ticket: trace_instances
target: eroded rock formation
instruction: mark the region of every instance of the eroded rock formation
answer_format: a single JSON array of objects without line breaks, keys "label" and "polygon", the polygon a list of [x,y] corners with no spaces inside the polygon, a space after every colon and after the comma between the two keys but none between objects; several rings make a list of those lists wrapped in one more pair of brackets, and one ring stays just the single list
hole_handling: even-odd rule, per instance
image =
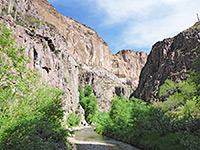
[{"label": "eroded rock formation", "polygon": [[134,86],[137,84],[137,80],[133,80],[129,78],[119,78],[115,75],[104,69],[100,67],[95,67],[87,66],[82,64],[80,65],[79,66],[80,70],[79,77],[79,83],[80,87],[84,88],[87,85],[92,85],[93,89],[94,97],[95,95],[98,101],[98,106],[100,110],[103,110],[108,111],[111,105],[110,104],[111,99],[117,95],[118,96],[120,96],[122,94],[126,96],[127,97],[131,94],[136,87]]},{"label": "eroded rock formation", "polygon": [[197,22],[196,24],[187,30],[183,31],[173,38],[166,39],[162,41],[157,42],[152,48],[151,52],[147,60],[146,64],[142,70],[140,77],[139,85],[135,92],[131,95],[144,100],[147,101],[151,99],[153,100],[157,100],[159,87],[163,84],[166,79],[173,79],[174,81],[183,80],[187,78],[188,76],[184,73],[188,71],[192,68],[192,64],[197,55],[195,51],[196,49],[200,47],[200,22]]},{"label": "eroded rock formation", "polygon": [[119,51],[115,56],[116,56],[114,61],[113,62],[113,72],[120,77],[128,77],[133,78],[137,80],[139,77],[140,73],[146,62],[148,55],[147,53],[143,52],[136,52],[132,50],[121,50],[123,51]]},{"label": "eroded rock formation", "polygon": [[39,13],[42,17],[45,17],[47,22],[54,25],[62,34],[65,37],[67,45],[68,52],[78,61],[88,65],[97,66],[108,69],[108,70],[112,70],[112,61],[114,56],[110,50],[107,44],[94,30],[87,26],[69,17],[66,17],[57,12],[53,6],[49,4],[46,0],[33,0],[34,5],[37,9]]},{"label": "eroded rock formation", "polygon": [[73,19],[60,14],[45,0],[18,0],[14,1],[13,8],[10,15],[7,14],[7,9],[9,5],[9,0],[0,0],[0,5],[2,9],[0,21],[5,23],[8,28],[11,29],[16,37],[17,45],[25,47],[25,56],[30,56],[31,60],[27,67],[31,69],[38,69],[38,73],[41,75],[43,83],[50,86],[59,88],[65,92],[64,99],[66,113],[65,118],[69,112],[75,111],[78,109],[82,110],[79,106],[79,98],[78,87],[84,87],[88,84],[94,86],[94,93],[99,102],[99,107],[103,110],[109,110],[109,102],[114,96],[122,94],[129,96],[132,91],[137,87],[139,74],[145,62],[146,62],[147,54],[140,52],[136,52],[129,50],[124,50],[115,55],[110,50],[106,42],[92,29],[83,24],[80,23]]}]

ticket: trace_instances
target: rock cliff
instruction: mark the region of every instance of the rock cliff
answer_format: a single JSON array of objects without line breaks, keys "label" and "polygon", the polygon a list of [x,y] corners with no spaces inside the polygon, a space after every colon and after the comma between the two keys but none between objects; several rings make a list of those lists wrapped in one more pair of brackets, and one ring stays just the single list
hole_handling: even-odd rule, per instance
[{"label": "rock cliff", "polygon": [[26,66],[31,69],[38,69],[38,73],[41,75],[43,83],[52,87],[56,87],[61,89],[65,92],[64,99],[66,113],[65,118],[66,119],[68,113],[73,111],[82,110],[79,105],[79,96],[78,87],[84,87],[89,84],[94,87],[94,94],[97,98],[99,102],[99,106],[101,110],[109,110],[109,102],[114,96],[122,94],[129,96],[132,91],[137,87],[139,74],[146,61],[147,55],[143,52],[135,52],[131,50],[124,50],[115,55],[113,55],[105,41],[92,29],[80,23],[73,19],[60,14],[45,0],[17,0],[12,2],[14,2],[11,9],[10,15],[8,15],[9,0],[0,0],[0,8],[2,8],[0,14],[0,21],[5,23],[8,28],[11,29],[16,37],[17,45],[25,47],[25,55],[31,58],[30,63]]},{"label": "rock cliff", "polygon": [[110,104],[110,100],[111,102],[112,98],[116,96],[116,95],[119,96],[122,94],[126,96],[127,98],[131,94],[136,87],[134,86],[136,85],[138,81],[137,80],[133,80],[129,78],[118,78],[117,76],[102,68],[97,66],[95,67],[88,66],[83,64],[80,64],[79,67],[80,72],[79,75],[79,83],[80,87],[84,88],[87,85],[91,85],[93,88],[93,92],[96,97],[98,101],[98,106],[100,110],[105,111],[103,110],[108,111],[111,105]]},{"label": "rock cliff", "polygon": [[186,72],[192,68],[192,64],[194,60],[197,56],[195,50],[200,47],[200,22],[197,22],[195,25],[188,29],[180,33],[176,36],[172,38],[167,39],[158,42],[154,45],[153,46],[144,68],[143,68],[140,76],[139,85],[135,92],[131,95],[149,102],[150,99],[156,100],[158,96],[158,91],[159,87],[163,84],[166,79],[172,79],[177,82],[180,82],[177,80],[183,80],[187,78],[188,76],[184,73]]},{"label": "rock cliff", "polygon": [[143,52],[135,52],[132,50],[124,50],[115,55],[113,55],[107,44],[93,29],[69,17],[64,16],[57,12],[53,6],[49,4],[46,0],[33,0],[34,5],[37,9],[39,14],[44,18],[45,18],[47,22],[54,25],[62,34],[66,40],[68,52],[78,61],[91,66],[98,66],[110,71],[115,74],[124,77],[135,77],[135,78],[139,77],[140,72],[145,63],[147,58],[147,54]]},{"label": "rock cliff", "polygon": [[114,73],[120,77],[129,77],[133,78],[138,79],[141,71],[145,64],[148,56],[148,54],[144,52],[136,52],[132,50],[121,50],[123,51],[119,51],[115,56],[116,56],[114,61],[113,62]]},{"label": "rock cliff", "polygon": [[[78,106],[79,99],[78,86],[79,86],[78,81],[78,76],[79,72],[76,61],[73,58],[67,51],[65,47],[65,43],[62,41],[62,37],[58,35],[54,37],[54,42],[50,41],[51,37],[48,32],[43,33],[41,29],[33,33],[27,28],[17,25],[13,23],[13,18],[10,16],[5,16],[0,18],[0,21],[3,21],[7,27],[11,29],[17,38],[16,39],[18,46],[23,46],[25,49],[25,55],[30,57],[30,63],[26,66],[31,69],[37,69],[39,74],[42,78],[43,82],[51,87],[59,88],[65,92],[64,99],[66,114],[72,111],[77,110]],[[43,29],[49,30],[47,25]],[[59,41],[59,44],[55,43]]]},{"label": "rock cliff", "polygon": [[37,9],[39,13],[43,18],[45,17],[47,22],[54,25],[63,35],[65,37],[67,45],[67,48],[70,54],[72,54],[75,59],[85,64],[95,66],[99,66],[107,69],[108,70],[112,70],[112,61],[114,56],[110,50],[106,42],[92,29],[83,24],[80,23],[72,18],[66,17],[57,12],[52,5],[51,5],[45,0],[33,0],[34,5]]}]

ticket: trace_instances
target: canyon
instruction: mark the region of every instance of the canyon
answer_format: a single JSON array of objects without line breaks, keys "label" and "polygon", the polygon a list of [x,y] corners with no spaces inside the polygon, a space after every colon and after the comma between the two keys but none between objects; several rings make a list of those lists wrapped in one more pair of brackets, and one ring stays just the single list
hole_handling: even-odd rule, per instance
[{"label": "canyon", "polygon": [[199,75],[200,59],[200,21],[196,22],[193,26],[181,32],[176,36],[156,42],[152,47],[150,54],[124,49],[115,54],[112,53],[107,43],[99,36],[95,30],[69,17],[64,16],[45,0],[0,0],[0,25],[1,75],[0,93],[1,107],[1,115],[0,146],[4,149],[55,149],[138,149],[134,147],[145,149],[189,149],[198,149],[200,139],[199,135],[200,111],[199,103],[200,99]]},{"label": "canyon", "polygon": [[[200,26],[198,21],[195,25],[172,38],[165,39],[154,44],[150,54],[125,49],[114,55],[109,48],[107,43],[99,36],[95,30],[69,17],[64,16],[58,12],[54,7],[45,0],[15,1],[13,5],[13,11],[10,15],[6,15],[9,4],[8,0],[1,0],[1,14],[0,21],[5,23],[8,28],[11,29],[16,37],[17,45],[25,48],[25,55],[31,58],[30,63],[26,66],[32,70],[37,68],[43,82],[51,87],[59,88],[65,92],[63,99],[65,104],[65,119],[69,113],[79,111],[84,112],[79,103],[79,96],[78,87],[84,88],[87,84],[93,86],[93,92],[98,101],[98,106],[101,111],[108,111],[110,107],[110,102],[113,97],[123,94],[127,97],[134,97],[148,101],[152,101],[164,100],[164,98],[158,98],[159,87],[163,84],[166,79],[172,79],[176,82],[187,79],[186,72],[192,68],[192,63],[197,56],[195,49],[198,49],[200,38],[199,30]],[[16,13],[15,17],[14,9]]]},{"label": "canyon", "polygon": [[17,45],[25,48],[25,56],[30,57],[30,63],[26,66],[32,70],[37,69],[43,83],[49,86],[58,88],[64,91],[65,95],[63,96],[65,115],[64,120],[66,120],[67,116],[70,112],[84,112],[79,103],[79,95],[78,88],[81,87],[83,88],[87,85],[93,85],[93,94],[97,97],[99,110],[103,110],[108,111],[110,107],[110,102],[113,97],[122,94],[128,97],[137,87],[141,70],[145,64],[148,56],[148,54],[143,52],[136,52],[132,50],[123,50],[113,55],[107,44],[93,29],[69,17],[64,16],[56,11],[57,10],[45,0],[32,0],[28,1],[24,0],[16,0],[13,4],[10,15],[6,15],[9,5],[9,0],[1,0],[0,3],[2,9],[1,14],[0,21],[4,23],[13,32],[16,37]]}]

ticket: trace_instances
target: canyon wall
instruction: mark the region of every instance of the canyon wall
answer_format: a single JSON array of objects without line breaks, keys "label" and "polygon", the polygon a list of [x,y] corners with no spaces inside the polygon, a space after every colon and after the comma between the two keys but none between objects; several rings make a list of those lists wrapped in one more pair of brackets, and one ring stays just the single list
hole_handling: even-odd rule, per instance
[{"label": "canyon wall", "polygon": [[37,69],[41,77],[43,83],[53,87],[59,88],[65,92],[65,94],[63,98],[65,106],[65,120],[69,112],[83,111],[79,104],[79,96],[78,87],[84,87],[87,85],[92,85],[94,94],[97,98],[100,110],[108,110],[110,106],[110,100],[117,95],[123,94],[129,96],[137,86],[140,72],[146,61],[148,55],[143,52],[135,52],[131,50],[124,50],[114,55],[110,50],[106,42],[91,28],[71,18],[64,16],[59,13],[45,0],[18,0],[14,1],[10,14],[8,12],[9,0],[0,0],[0,7],[3,8],[0,14],[0,21],[4,23],[13,33],[16,37],[17,45],[25,47],[25,55],[30,57],[30,63],[26,66],[32,70]]},{"label": "canyon wall", "polygon": [[131,50],[121,50],[123,51],[119,51],[115,56],[115,60],[113,62],[113,72],[120,77],[127,77],[136,78],[134,79],[138,80],[141,71],[145,64],[147,60],[148,54],[144,52],[138,52]]},{"label": "canyon wall", "polygon": [[157,42],[152,48],[151,52],[143,69],[140,76],[139,85],[135,92],[131,95],[144,100],[146,101],[153,100],[158,100],[158,93],[159,87],[163,84],[166,79],[171,79],[176,82],[178,82],[181,80],[185,80],[188,76],[189,75],[185,73],[188,71],[193,67],[192,64],[197,56],[196,50],[200,48],[200,22],[197,22],[195,25],[188,29],[180,33],[176,36],[172,38],[166,39],[162,41]]},{"label": "canyon wall", "polygon": [[45,18],[47,22],[55,26],[62,34],[66,40],[68,52],[78,61],[90,66],[98,66],[107,70],[117,75],[124,77],[133,77],[138,78],[141,70],[145,63],[147,58],[148,54],[141,52],[135,52],[132,50],[123,50],[115,55],[112,53],[107,44],[93,29],[69,17],[64,16],[57,12],[54,7],[45,0],[33,0],[34,5],[37,9],[39,14],[44,18]]}]

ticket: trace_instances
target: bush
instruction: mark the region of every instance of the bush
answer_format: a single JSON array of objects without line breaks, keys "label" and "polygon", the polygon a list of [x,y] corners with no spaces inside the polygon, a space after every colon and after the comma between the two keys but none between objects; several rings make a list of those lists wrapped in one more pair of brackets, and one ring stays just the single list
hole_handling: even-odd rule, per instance
[{"label": "bush", "polygon": [[[101,112],[97,114],[97,122],[98,124],[96,130],[97,133],[105,135],[112,138],[126,142],[143,149],[197,149],[200,139],[200,129],[198,125],[200,120],[197,116],[197,118],[186,117],[189,115],[187,113],[183,114],[186,116],[180,119],[177,116],[169,115],[168,110],[165,110],[157,106],[151,105],[153,104],[148,104],[140,100],[133,97],[131,100],[129,100],[123,96],[113,98],[110,112]],[[189,103],[187,107],[189,110]],[[193,107],[190,108],[193,109]]]},{"label": "bush", "polygon": [[85,118],[87,122],[87,123],[91,123],[95,121],[95,117],[97,110],[98,110],[96,97],[95,97],[91,95],[92,93],[92,87],[90,86],[86,86],[84,92],[80,87],[79,90],[80,95],[79,98],[79,102],[80,104],[83,108],[85,112]]},{"label": "bush", "polygon": [[66,123],[68,126],[69,127],[79,126],[77,125],[80,123],[81,119],[81,114],[79,114],[76,116],[74,112],[72,113],[70,113],[66,121]]},{"label": "bush", "polygon": [[97,123],[96,132],[99,134],[105,134],[106,130],[108,129],[108,130],[110,129],[110,125],[111,125],[113,124],[111,119],[110,118],[109,114],[108,113],[104,111],[105,112],[99,112],[97,113],[95,122]]},{"label": "bush", "polygon": [[10,30],[9,30],[2,24],[0,24],[0,73],[1,71],[0,78],[0,145],[1,149],[8,150],[20,150],[27,149],[25,150],[39,149],[44,150],[65,149],[65,144],[67,133],[61,125],[61,121],[63,118],[63,112],[62,105],[63,107],[61,96],[64,93],[58,89],[53,88],[51,89],[40,84],[39,79],[36,73],[32,72],[25,68],[28,62],[23,53],[23,48],[17,48],[15,44],[15,40]]}]

